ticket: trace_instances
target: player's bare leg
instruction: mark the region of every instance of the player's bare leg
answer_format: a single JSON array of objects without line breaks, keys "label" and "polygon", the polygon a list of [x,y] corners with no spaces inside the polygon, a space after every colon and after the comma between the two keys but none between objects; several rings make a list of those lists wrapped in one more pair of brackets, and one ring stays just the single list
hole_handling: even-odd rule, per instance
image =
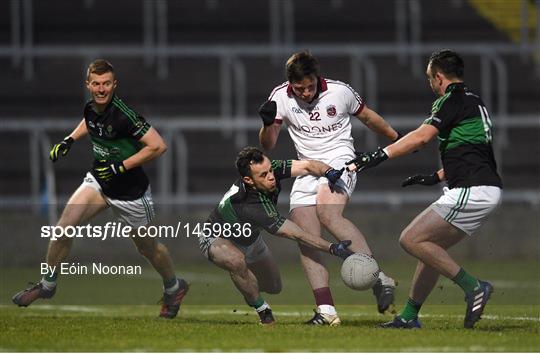
[{"label": "player's bare leg", "polygon": [[451,279],[459,272],[460,267],[451,257],[446,250],[460,241],[465,237],[465,233],[449,223],[442,218],[435,212],[428,208],[416,217],[405,229],[402,233],[399,241],[401,246],[409,253],[431,267],[435,269],[441,274]]},{"label": "player's bare leg", "polygon": [[440,273],[436,269],[431,267],[427,265],[421,261],[418,261],[416,269],[413,278],[409,294],[409,298],[414,300],[416,303],[421,304],[425,301],[435,286],[438,280]]},{"label": "player's bare leg", "polygon": [[[100,212],[108,207],[106,202],[99,192],[90,187],[82,185],[73,193],[65,207],[57,225],[62,227],[79,225],[87,221]],[[50,274],[46,274],[40,282],[14,295],[12,301],[17,305],[26,307],[39,298],[51,298],[56,293],[56,279],[59,273],[55,271]],[[57,269],[61,262],[65,260],[69,253],[73,242],[73,238],[61,237],[50,241],[46,256],[46,261],[50,269]]]},{"label": "player's bare leg", "polygon": [[[466,273],[452,258],[446,250],[458,243],[466,236],[464,232],[447,222],[428,207],[412,221],[402,233],[400,239],[401,246],[409,253],[420,260],[418,264],[414,275],[409,298],[405,307],[393,321],[383,325],[392,328],[399,327],[412,328],[420,326],[417,319],[418,313],[423,303],[435,286],[440,273],[453,281],[464,290],[467,302],[467,309],[465,325],[472,327],[478,319],[493,289],[491,284],[479,280]],[[472,314],[474,308],[479,309],[480,314]],[[472,316],[476,317],[467,319]]]},{"label": "player's bare leg", "polygon": [[184,297],[187,293],[189,289],[189,285],[184,279],[176,277],[172,260],[166,246],[159,242],[154,238],[138,236],[137,230],[133,230],[131,238],[140,254],[144,256],[157,272],[159,273],[163,280],[163,287],[164,289],[162,301],[162,306],[160,312],[160,317],[172,319],[177,315]]},{"label": "player's bare leg", "polygon": [[[320,252],[310,247],[299,244],[301,262],[305,273],[312,289],[317,307],[313,318],[306,322],[306,324],[317,325],[339,325],[340,321],[334,306],[332,295],[329,286],[329,274],[324,264],[322,256]],[[312,206],[303,206],[295,208],[290,212],[290,219],[303,229],[313,235],[321,237],[321,229],[320,222],[317,216],[315,204]]]},{"label": "player's bare leg", "polygon": [[[320,221],[325,228],[335,237],[340,240],[350,239],[352,242],[350,249],[355,252],[360,252],[372,255],[371,251],[364,236],[356,226],[349,220],[343,216],[344,209],[348,202],[348,194],[338,188],[332,188],[327,184],[321,184],[318,189],[317,198],[317,214]],[[394,301],[394,294],[396,282],[382,271],[379,273],[379,280],[372,289],[377,301],[378,312],[383,313],[387,311],[395,312]]]},{"label": "player's bare leg", "polygon": [[258,281],[259,291],[264,292],[271,294],[279,294],[282,289],[282,283],[280,274],[279,269],[273,256],[270,252],[267,257],[252,263],[247,264],[249,270],[254,274]]},{"label": "player's bare leg", "polygon": [[174,269],[172,260],[166,246],[159,242],[155,238],[147,237],[138,237],[135,229],[132,233],[133,237],[131,238],[140,254],[145,257],[148,261],[161,276],[165,280],[174,278]]},{"label": "player's bare leg", "polygon": [[[101,194],[93,188],[86,186],[80,186],[69,199],[57,224],[62,227],[79,225],[89,220],[100,212],[108,207],[107,203]],[[72,245],[73,238],[62,237],[50,241],[46,257],[46,261],[49,266],[58,266],[68,255]]]},{"label": "player's bare leg", "polygon": [[[321,256],[320,252],[310,247],[299,244],[299,246],[301,253],[301,261],[305,272],[312,289],[322,288],[328,286],[329,275]],[[312,235],[322,237],[320,223],[316,214],[316,207],[314,206],[304,206],[293,209],[290,213],[290,219],[304,230]]]},{"label": "player's bare leg", "polygon": [[331,190],[327,184],[321,184],[318,189],[316,211],[321,224],[335,237],[339,240],[349,240],[353,241],[349,248],[352,252],[361,252],[371,255],[372,253],[363,234],[360,231],[352,222],[343,216],[344,209],[349,200],[347,193],[339,189]]},{"label": "player's bare leg", "polygon": [[260,318],[261,324],[273,324],[275,321],[269,306],[260,294],[258,283],[257,279],[253,273],[248,267],[246,263],[244,254],[230,241],[222,238],[217,238],[212,244],[209,249],[209,256],[211,261],[219,267],[229,272],[231,279],[236,287],[243,296],[247,304],[256,310]]}]

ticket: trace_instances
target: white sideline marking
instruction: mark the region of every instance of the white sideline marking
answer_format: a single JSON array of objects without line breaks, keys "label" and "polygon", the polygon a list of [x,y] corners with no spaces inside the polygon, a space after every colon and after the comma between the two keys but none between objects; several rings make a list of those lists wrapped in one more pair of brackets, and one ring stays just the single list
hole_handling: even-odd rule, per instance
[{"label": "white sideline marking", "polygon": [[[255,315],[254,311],[247,310],[242,310],[234,312],[231,310],[198,310],[183,308],[181,311],[188,314],[215,315],[225,314],[240,315],[244,315],[247,313],[252,313]],[[535,317],[521,316],[515,317],[511,316],[483,315],[481,319],[498,320],[510,320],[527,321],[540,322],[540,317]],[[292,317],[299,316],[309,316],[310,312],[295,312],[273,311],[276,316]],[[456,315],[449,315],[427,314],[420,314],[420,318],[451,318],[462,319],[464,316]],[[375,315],[374,313],[356,313],[343,315],[345,317],[371,317]]]},{"label": "white sideline marking", "polygon": [[400,348],[400,352],[464,352],[483,352],[487,351],[496,352],[504,352],[508,350],[506,347],[499,346],[497,347],[488,347],[476,345],[467,347],[449,346],[445,346],[437,347],[439,346],[421,347],[408,347]]},{"label": "white sideline marking", "polygon": [[[55,310],[71,312],[100,312],[105,313],[111,311],[111,309],[97,306],[60,305],[36,305],[31,307],[32,309],[47,310]],[[246,313],[255,315],[255,311],[249,309],[233,311],[229,310],[197,309],[186,307],[182,307],[181,312],[187,314],[215,315],[219,315],[223,314],[228,315],[240,315],[244,316]],[[520,316],[510,316],[488,315],[484,314],[481,319],[496,320],[508,320],[525,321],[540,322],[540,317]],[[311,312],[287,311],[273,311],[274,315],[288,317],[310,316]],[[459,315],[425,314],[420,314],[419,318],[451,318],[462,319],[464,316]],[[372,317],[376,315],[375,313],[356,312],[343,315],[346,317]],[[13,307],[10,305],[0,305],[0,307]],[[129,305],[133,307],[138,305]]]},{"label": "white sideline marking", "polygon": [[36,306],[32,306],[32,309],[45,310],[56,310],[70,312],[86,312],[90,313],[95,312],[105,312],[109,310],[103,308],[97,307],[88,306],[68,305],[38,305]]}]

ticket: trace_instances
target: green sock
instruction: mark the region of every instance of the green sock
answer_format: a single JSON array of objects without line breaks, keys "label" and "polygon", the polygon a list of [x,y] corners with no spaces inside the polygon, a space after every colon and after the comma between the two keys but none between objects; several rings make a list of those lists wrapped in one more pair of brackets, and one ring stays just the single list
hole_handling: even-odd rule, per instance
[{"label": "green sock", "polygon": [[247,304],[257,310],[258,309],[262,307],[265,303],[265,301],[260,294],[259,297],[253,302],[246,299],[245,299]]},{"label": "green sock", "polygon": [[410,321],[417,318],[418,316],[418,312],[419,312],[422,305],[416,302],[411,298],[409,298],[404,308],[399,315],[399,317],[406,321]]},{"label": "green sock", "polygon": [[58,276],[58,272],[53,272],[55,273],[47,273],[43,278],[45,281],[50,282],[56,282],[56,280]]},{"label": "green sock", "polygon": [[469,274],[462,268],[460,268],[460,269],[456,276],[452,279],[456,284],[460,286],[467,295],[472,293],[477,289],[479,285],[478,280]]},{"label": "green sock", "polygon": [[43,277],[41,281],[42,286],[46,289],[49,290],[51,290],[55,288],[56,286],[56,280],[58,276],[58,272],[53,272],[55,273],[48,273],[45,275]]}]

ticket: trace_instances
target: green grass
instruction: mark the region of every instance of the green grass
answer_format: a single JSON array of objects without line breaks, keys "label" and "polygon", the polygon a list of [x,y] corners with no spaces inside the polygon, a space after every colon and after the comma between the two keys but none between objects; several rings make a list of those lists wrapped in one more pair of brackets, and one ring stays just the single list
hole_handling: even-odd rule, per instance
[{"label": "green grass", "polygon": [[[278,323],[270,327],[257,326],[257,316],[243,301],[232,285],[226,273],[208,264],[185,266],[178,272],[190,281],[192,286],[178,317],[173,320],[157,319],[159,306],[154,303],[160,298],[160,280],[151,269],[144,269],[142,276],[123,277],[101,276],[65,276],[60,279],[57,295],[52,300],[38,302],[27,308],[18,308],[10,303],[11,295],[22,288],[27,280],[37,280],[36,269],[2,269],[0,281],[0,351],[286,351],[498,351],[540,351],[540,279],[538,260],[494,263],[466,262],[467,271],[493,281],[496,291],[486,310],[486,314],[474,330],[463,330],[464,301],[462,291],[446,279],[441,280],[421,311],[424,328],[418,331],[386,330],[376,328],[377,324],[391,319],[391,315],[380,315],[376,311],[372,295],[368,292],[357,292],[347,289],[338,277],[337,262],[330,262],[333,292],[343,324],[337,328],[313,328],[300,324],[312,316],[312,294],[298,264],[288,264],[281,267],[284,285],[283,293],[273,296],[265,296],[272,306]],[[401,280],[397,295],[398,309],[406,299],[414,264],[410,262],[385,264],[385,271]]]},{"label": "green grass", "polygon": [[199,305],[185,306],[179,318],[171,321],[156,318],[156,306],[51,306],[43,305],[25,309],[1,307],[2,319],[0,329],[1,349],[5,351],[238,351],[456,351],[537,351],[540,347],[538,313],[539,307],[499,305],[491,306],[487,317],[480,322],[474,331],[462,329],[462,306],[426,306],[423,319],[426,328],[418,331],[391,330],[377,329],[376,325],[387,318],[374,312],[371,306],[344,306],[340,308],[343,324],[336,328],[313,328],[298,324],[310,315],[310,306],[273,306],[279,323],[271,327],[258,326],[256,314],[243,307],[240,311],[230,305]]}]

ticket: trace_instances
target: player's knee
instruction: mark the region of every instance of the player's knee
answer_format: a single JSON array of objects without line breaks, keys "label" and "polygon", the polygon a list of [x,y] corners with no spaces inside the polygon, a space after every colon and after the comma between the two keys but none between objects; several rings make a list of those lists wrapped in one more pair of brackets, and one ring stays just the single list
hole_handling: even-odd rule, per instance
[{"label": "player's knee", "polygon": [[332,206],[326,206],[323,208],[318,208],[317,211],[317,215],[319,220],[321,224],[327,228],[331,228],[333,224],[340,223],[342,222],[343,216],[341,212],[337,209],[333,209]]},{"label": "player's knee", "polygon": [[266,290],[263,290],[267,293],[272,294],[278,294],[281,292],[282,288],[282,286],[281,279],[276,279],[271,282]]},{"label": "player's knee", "polygon": [[337,216],[327,210],[323,210],[317,209],[317,214],[318,218],[322,225],[323,225],[326,227],[330,225],[335,219],[336,217]]},{"label": "player's knee", "polygon": [[234,273],[239,273],[237,274],[243,273],[248,269],[244,258],[230,258],[226,260],[225,259],[224,266],[230,271]]},{"label": "player's knee", "polygon": [[402,248],[407,251],[411,250],[414,246],[414,240],[411,234],[405,231],[403,232],[402,232],[399,239],[399,243]]}]

